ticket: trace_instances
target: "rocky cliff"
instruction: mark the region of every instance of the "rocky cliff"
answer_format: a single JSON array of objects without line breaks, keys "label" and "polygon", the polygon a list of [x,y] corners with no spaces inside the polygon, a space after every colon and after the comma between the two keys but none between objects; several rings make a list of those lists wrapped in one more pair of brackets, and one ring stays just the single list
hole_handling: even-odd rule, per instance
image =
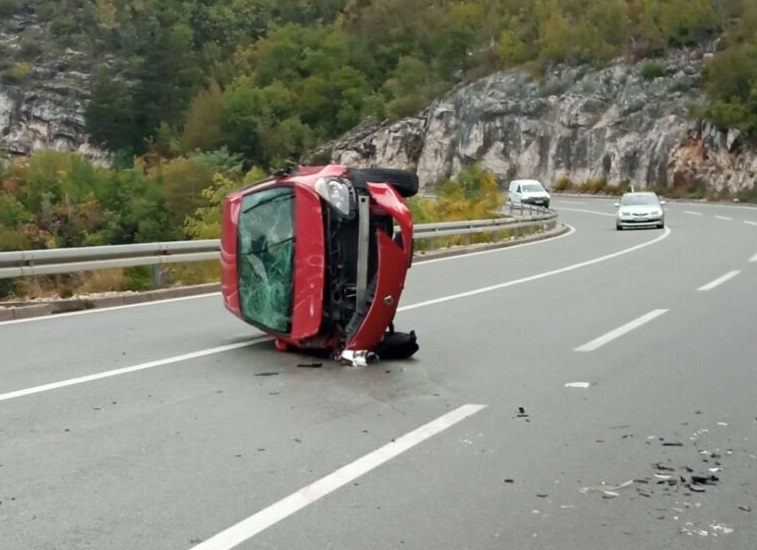
[{"label": "rocky cliff", "polygon": [[51,149],[65,151],[77,151],[96,162],[104,161],[106,153],[90,144],[85,131],[84,112],[88,96],[88,74],[75,70],[78,53],[69,49],[53,61],[24,61],[24,48],[29,48],[34,38],[44,35],[44,30],[37,22],[34,11],[12,17],[3,23],[0,33],[0,53],[6,52],[7,57],[2,64],[10,63],[3,72],[3,79],[0,83],[0,157],[4,153],[11,156],[27,156],[40,149]]},{"label": "rocky cliff", "polygon": [[320,151],[320,158],[329,157],[334,162],[366,166],[386,165],[417,170],[422,186],[428,186],[474,163],[479,163],[503,181],[515,177],[537,178],[549,186],[563,176],[576,183],[604,177],[610,183],[632,183],[640,187],[650,184],[734,192],[754,187],[757,170],[757,149],[744,143],[736,131],[722,132],[690,116],[689,106],[704,103],[705,97],[695,86],[708,52],[687,50],[655,63],[619,64],[604,69],[558,68],[538,80],[521,71],[501,72],[460,88],[430,106],[418,116],[391,123],[368,123]]}]

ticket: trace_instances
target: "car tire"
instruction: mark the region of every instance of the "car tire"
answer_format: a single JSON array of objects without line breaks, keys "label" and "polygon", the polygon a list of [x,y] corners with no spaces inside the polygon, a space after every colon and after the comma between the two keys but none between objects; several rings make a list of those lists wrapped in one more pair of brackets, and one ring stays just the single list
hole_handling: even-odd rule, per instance
[{"label": "car tire", "polygon": [[623,227],[621,225],[617,224],[616,225],[616,230],[619,231],[623,230]]},{"label": "car tire", "polygon": [[665,228],[665,224],[663,223],[659,223],[661,224],[658,224],[657,228],[659,229],[663,229]]},{"label": "car tire", "polygon": [[413,330],[408,333],[400,332],[387,332],[384,337],[375,350],[375,352],[380,359],[385,359],[389,360],[396,359],[406,359],[411,357],[419,348],[416,335]]},{"label": "car tire", "polygon": [[419,189],[419,179],[417,175],[411,172],[405,170],[384,168],[375,168],[371,169],[360,169],[352,170],[350,176],[354,184],[360,186],[365,186],[368,182],[377,183],[389,183],[402,197],[407,198],[411,197],[417,194]]}]

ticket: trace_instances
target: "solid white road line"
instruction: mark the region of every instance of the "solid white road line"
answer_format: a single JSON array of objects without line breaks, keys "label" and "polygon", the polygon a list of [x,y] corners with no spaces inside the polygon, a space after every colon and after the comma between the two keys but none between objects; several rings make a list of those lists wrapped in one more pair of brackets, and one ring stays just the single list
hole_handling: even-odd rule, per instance
[{"label": "solid white road line", "polygon": [[486,254],[501,253],[521,248],[537,245],[544,244],[558,240],[571,235],[575,233],[575,228],[567,224],[563,224],[570,230],[560,235],[546,239],[519,244],[512,245],[507,247],[496,248],[473,252],[433,259],[415,259],[413,265],[413,269],[416,269],[417,267],[440,262],[458,260]]},{"label": "solid white road line", "polygon": [[452,411],[398,438],[392,442],[368,454],[301,489],[193,547],[192,550],[228,550],[248,540],[267,528],[281,521],[305,507],[385,463],[439,433],[482,410],[486,405],[468,404]]},{"label": "solid white road line", "polygon": [[202,294],[143,302],[132,304],[96,309],[90,309],[65,313],[7,321],[0,322],[0,326],[4,325],[24,323],[48,320],[54,320],[74,316],[95,313],[101,313],[133,308],[166,304],[175,302],[212,297],[215,298],[221,296],[221,292],[211,292]]},{"label": "solid white road line", "polygon": [[225,352],[263,342],[272,339],[269,337],[259,337],[254,340],[207,349],[127,367],[60,381],[2,394],[0,394],[0,402],[66,387],[103,379],[180,362]]},{"label": "solid white road line", "polygon": [[700,212],[685,210],[683,213],[691,215],[701,216],[704,215]]},{"label": "solid white road line", "polygon": [[709,291],[733,278],[739,274],[741,270],[733,270],[718,278],[702,286],[697,289],[699,291]]},{"label": "solid white road line", "polygon": [[669,309],[656,309],[638,318],[591,341],[575,349],[575,351],[584,352],[593,351],[606,344],[635,329],[640,327],[667,312]]},{"label": "solid white road line", "polygon": [[725,216],[717,215],[714,217],[717,219],[728,221],[730,221],[733,219],[730,217]]},{"label": "solid white road line", "polygon": [[749,225],[756,226],[757,226],[757,222],[746,220],[745,219],[744,223]]},{"label": "solid white road line", "polygon": [[543,273],[465,292],[444,297],[425,301],[398,308],[398,311],[406,311],[485,293],[549,277],[592,265],[618,257],[639,250],[657,243],[669,236],[671,229],[666,227],[663,234],[650,241],[621,250],[620,251],[586,261]]}]

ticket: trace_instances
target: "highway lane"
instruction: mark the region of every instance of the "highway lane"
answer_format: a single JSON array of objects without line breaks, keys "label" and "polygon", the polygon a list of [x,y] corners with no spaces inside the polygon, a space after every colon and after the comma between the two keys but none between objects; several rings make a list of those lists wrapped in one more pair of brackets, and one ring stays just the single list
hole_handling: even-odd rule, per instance
[{"label": "highway lane", "polygon": [[[672,204],[669,236],[646,248],[552,276],[401,312],[397,322],[419,329],[422,347],[416,360],[362,369],[327,366],[321,369],[297,368],[303,357],[275,353],[268,343],[1,403],[0,529],[11,548],[186,548],[426,422],[467,403],[485,403],[487,408],[262,532],[240,548],[496,548],[517,544],[528,548],[683,547],[721,535],[725,548],[748,548],[755,535],[754,515],[737,506],[756,506],[748,482],[754,478],[754,425],[749,394],[738,389],[754,387],[749,319],[753,318],[755,265],[747,261],[757,251],[747,210],[729,221],[691,214]],[[131,345],[149,360],[231,342],[255,333],[230,321],[211,298],[0,327],[4,392],[50,380],[50,374],[79,375],[114,365],[108,359],[123,341],[109,323],[141,330]],[[560,241],[414,267],[403,302],[406,306],[564,268],[660,238],[660,231],[615,232],[611,217],[566,208],[607,213],[606,205],[566,203],[561,216],[578,230]],[[684,447],[663,447],[658,438],[688,437],[703,428],[718,448],[735,447],[720,484],[691,499],[675,498],[660,490],[646,498],[632,485],[610,499],[579,489],[649,476],[652,463],[676,457],[677,463],[699,466],[690,438]],[[667,308],[665,314],[590,353],[575,352],[576,347],[656,308]],[[67,350],[82,332],[103,340],[71,352],[74,361],[56,365],[54,350]],[[5,358],[25,355],[17,345],[37,341],[32,333],[44,335],[48,351],[36,345],[22,370]],[[736,268],[740,275],[705,293],[696,288]],[[204,319],[204,335],[178,328],[185,319]],[[589,389],[565,388],[566,382],[591,381]]]}]

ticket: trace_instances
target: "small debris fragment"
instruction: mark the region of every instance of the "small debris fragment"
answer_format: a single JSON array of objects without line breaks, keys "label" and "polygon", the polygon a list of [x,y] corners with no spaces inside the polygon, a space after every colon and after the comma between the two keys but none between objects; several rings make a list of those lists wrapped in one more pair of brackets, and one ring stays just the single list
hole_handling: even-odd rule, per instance
[{"label": "small debris fragment", "polygon": [[278,372],[262,372],[260,373],[256,373],[255,376],[272,376],[277,375],[280,373]]},{"label": "small debris fragment", "polygon": [[308,363],[298,364],[297,367],[304,368],[318,368],[322,367],[322,363],[316,362],[312,362],[314,363]]},{"label": "small debris fragment", "polygon": [[525,411],[524,407],[518,407],[518,412],[517,417],[522,418],[526,418],[529,416]]},{"label": "small debris fragment", "polygon": [[674,446],[678,447],[682,447],[683,445],[683,443],[679,442],[666,442],[662,443],[662,446],[670,447]]},{"label": "small debris fragment", "polygon": [[505,478],[504,481],[504,483],[510,483],[510,484],[514,483],[514,479],[510,478]]},{"label": "small debris fragment", "polygon": [[738,509],[745,512],[751,512],[751,507],[745,505],[741,505],[737,507],[739,508]]},{"label": "small debris fragment", "polygon": [[548,496],[548,494],[541,493],[536,495],[537,498],[547,498]]},{"label": "small debris fragment", "polygon": [[302,443],[302,441],[298,438],[294,438],[293,440],[298,443]]},{"label": "small debris fragment", "polygon": [[724,426],[724,427],[728,426],[728,423],[724,422],[718,422],[717,425],[720,426]]},{"label": "small debris fragment", "polygon": [[566,383],[565,386],[567,388],[576,388],[585,389],[589,388],[591,384],[588,382],[573,382],[571,383]]},{"label": "small debris fragment", "polygon": [[582,493],[593,492],[599,492],[603,493],[603,498],[614,498],[619,495],[618,490],[631,486],[634,482],[634,480],[629,480],[624,482],[617,485],[611,486],[603,483],[597,487],[585,487],[578,490]]}]

